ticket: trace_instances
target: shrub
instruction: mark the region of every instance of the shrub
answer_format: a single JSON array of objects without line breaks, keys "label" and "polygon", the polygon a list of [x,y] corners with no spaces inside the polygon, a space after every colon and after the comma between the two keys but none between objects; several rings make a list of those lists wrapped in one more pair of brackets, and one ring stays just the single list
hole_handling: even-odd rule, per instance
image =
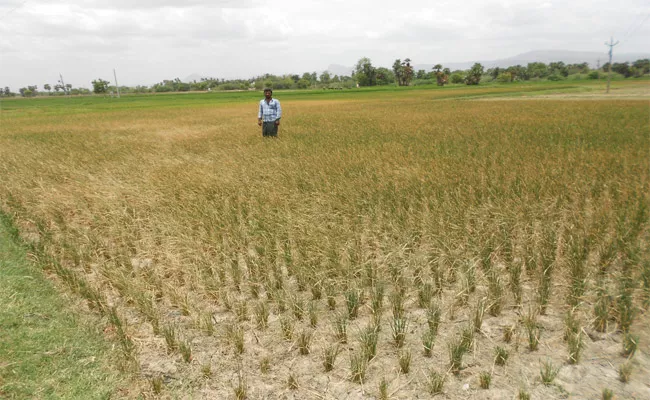
[{"label": "shrub", "polygon": [[509,72],[504,72],[500,74],[499,74],[496,80],[501,83],[507,83],[512,82],[513,78],[512,79],[512,74]]},{"label": "shrub", "polygon": [[464,78],[465,79],[463,75],[459,73],[453,73],[450,78],[450,82],[454,84],[460,84],[464,82]]}]

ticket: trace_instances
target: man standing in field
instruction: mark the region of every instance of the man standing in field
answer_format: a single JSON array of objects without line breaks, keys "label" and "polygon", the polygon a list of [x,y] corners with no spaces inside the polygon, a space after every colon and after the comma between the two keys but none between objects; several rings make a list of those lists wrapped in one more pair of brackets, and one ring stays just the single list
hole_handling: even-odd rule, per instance
[{"label": "man standing in field", "polygon": [[280,103],[277,99],[272,99],[272,90],[269,88],[264,88],[264,94],[265,98],[260,101],[258,115],[258,125],[263,127],[262,128],[263,137],[277,137],[278,129],[280,123],[280,119],[282,115],[282,111]]}]

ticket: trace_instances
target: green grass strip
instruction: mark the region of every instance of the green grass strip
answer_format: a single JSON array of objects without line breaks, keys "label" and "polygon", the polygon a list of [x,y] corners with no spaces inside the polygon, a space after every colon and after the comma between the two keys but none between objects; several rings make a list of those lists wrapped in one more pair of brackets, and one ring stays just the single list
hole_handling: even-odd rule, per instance
[{"label": "green grass strip", "polygon": [[0,214],[0,399],[102,399],[115,397],[119,385],[124,383],[115,367],[111,367],[111,360],[118,359],[112,355],[109,343],[102,338],[101,325],[84,318],[72,310],[39,269],[26,260],[24,248],[17,244],[17,233],[6,216]]}]

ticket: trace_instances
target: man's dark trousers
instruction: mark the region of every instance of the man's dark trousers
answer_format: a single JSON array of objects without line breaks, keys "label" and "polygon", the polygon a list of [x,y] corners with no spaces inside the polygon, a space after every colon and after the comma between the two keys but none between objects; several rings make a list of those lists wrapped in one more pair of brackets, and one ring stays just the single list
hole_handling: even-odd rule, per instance
[{"label": "man's dark trousers", "polygon": [[278,125],[275,124],[275,120],[270,122],[263,122],[262,129],[263,137],[277,137],[278,131]]}]

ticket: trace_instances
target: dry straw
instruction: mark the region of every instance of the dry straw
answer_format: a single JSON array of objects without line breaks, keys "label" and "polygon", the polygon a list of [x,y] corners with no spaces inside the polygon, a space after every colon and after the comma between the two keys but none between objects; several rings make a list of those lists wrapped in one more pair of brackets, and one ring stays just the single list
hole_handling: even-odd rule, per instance
[{"label": "dry straw", "polygon": [[[511,369],[536,361],[546,341],[563,334],[543,330],[561,326],[568,304],[577,313],[565,321],[569,362],[596,357],[595,348],[584,346],[583,326],[616,335],[622,330],[623,353],[632,358],[639,339],[632,333],[650,299],[650,262],[647,256],[650,177],[647,168],[647,104],[643,101],[600,102],[586,101],[431,101],[436,99],[542,88],[491,87],[344,93],[302,100],[287,92],[290,114],[278,141],[263,140],[249,124],[250,110],[245,91],[232,97],[154,96],[129,98],[132,109],[91,99],[69,99],[65,107],[53,103],[49,112],[28,100],[11,103],[12,111],[3,108],[0,138],[0,209],[11,216],[34,257],[44,262],[44,268],[107,322],[123,354],[135,361],[143,348],[161,363],[225,354],[223,369],[237,375],[228,397],[265,396],[253,390],[259,371],[281,371],[283,378],[270,384],[275,394],[294,386],[301,397],[309,382],[326,372],[342,386],[340,397],[355,390],[380,387],[379,366],[400,364],[400,370],[429,371],[426,363],[448,350],[450,371],[460,372],[469,351],[477,371],[486,371],[494,361]],[[432,370],[425,379],[412,379],[413,388],[441,394],[446,375]],[[297,358],[313,367],[293,386],[288,378],[290,349],[306,355]],[[218,391],[217,384],[179,367],[177,381]],[[332,339],[349,347],[349,365],[336,363],[339,348],[323,344]],[[529,378],[551,382],[557,366],[549,364]],[[504,341],[513,345],[517,358],[498,346],[502,323]],[[622,380],[634,379],[629,361],[618,370]],[[516,351],[517,337],[526,337],[530,351]],[[519,385],[500,376],[489,387]],[[273,355],[273,363],[260,359],[262,354]]]}]

